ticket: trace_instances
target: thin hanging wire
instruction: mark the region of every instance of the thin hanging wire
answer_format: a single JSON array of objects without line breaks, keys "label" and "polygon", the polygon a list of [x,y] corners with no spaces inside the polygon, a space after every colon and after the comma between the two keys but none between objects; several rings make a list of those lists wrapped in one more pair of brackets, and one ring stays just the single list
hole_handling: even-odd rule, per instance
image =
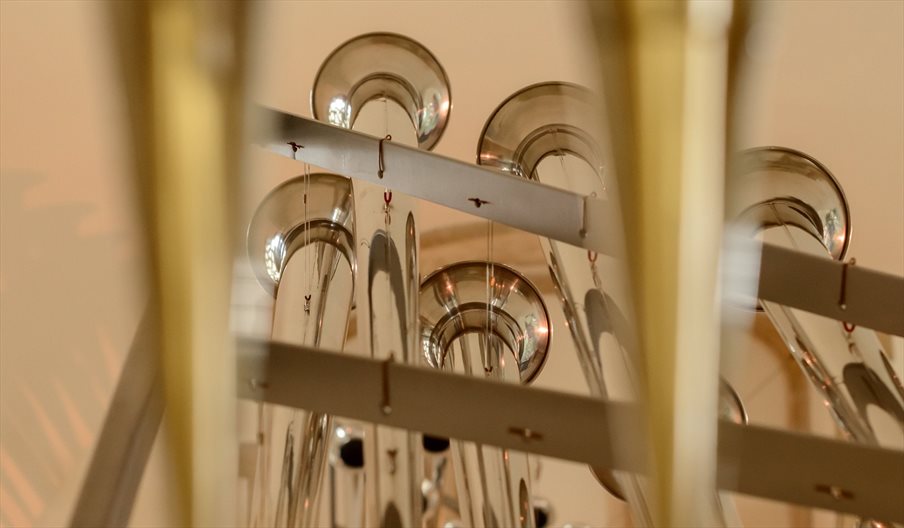
[{"label": "thin hanging wire", "polygon": [[800,250],[792,233],[788,227],[786,223],[780,216],[776,208],[774,203],[769,203],[769,206],[773,214],[775,221],[782,227],[788,238],[792,246],[796,250]]},{"label": "thin hanging wire", "polygon": [[491,349],[490,342],[492,333],[492,313],[493,289],[495,281],[494,276],[493,250],[494,240],[494,223],[488,219],[487,224],[487,265],[486,288],[486,303],[487,311],[486,330],[484,336],[484,367],[487,374],[491,373],[496,362],[491,356]]},{"label": "thin hanging wire", "polygon": [[494,226],[492,220],[487,220],[487,265],[486,288],[486,302],[487,312],[486,329],[484,337],[484,367],[487,374],[491,373],[495,362],[490,359],[491,350],[490,343],[492,332],[492,291],[494,283],[493,244]]},{"label": "thin hanging wire", "polygon": [[303,236],[304,258],[303,262],[304,268],[304,280],[303,287],[305,291],[305,304],[304,309],[306,314],[310,314],[310,305],[312,294],[313,272],[313,259],[311,253],[312,249],[310,246],[310,222],[308,212],[308,206],[311,174],[309,164],[304,163],[303,209],[304,223]]},{"label": "thin hanging wire", "polygon": [[384,137],[389,134],[388,127],[388,100],[385,96],[381,99],[383,106],[383,113],[384,133]]},{"label": "thin hanging wire", "polygon": [[[385,250],[384,252],[386,276],[387,282],[392,278],[388,270],[391,270],[391,236],[390,232],[392,191],[387,188],[384,191],[384,220],[385,242]],[[388,98],[382,98],[383,110],[383,114],[384,138],[390,137],[389,131],[388,102]],[[393,313],[393,299],[391,294],[386,296],[387,300],[387,317],[391,318]],[[388,291],[392,292],[391,283]]]}]

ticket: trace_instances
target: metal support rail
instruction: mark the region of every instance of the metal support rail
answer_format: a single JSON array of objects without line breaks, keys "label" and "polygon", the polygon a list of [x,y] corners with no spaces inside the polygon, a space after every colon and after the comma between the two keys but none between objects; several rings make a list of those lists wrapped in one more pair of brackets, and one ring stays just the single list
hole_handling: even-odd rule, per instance
[{"label": "metal support rail", "polygon": [[[344,176],[380,184],[397,191],[536,234],[609,255],[618,253],[613,240],[618,240],[618,234],[608,232],[609,226],[619,225],[612,221],[614,212],[606,201],[516,177],[499,171],[390,142],[384,142],[385,178],[377,178],[379,138],[271,109],[260,107],[258,111],[262,127],[255,137],[257,143],[275,153],[309,163]],[[904,278],[873,271],[862,267],[848,267],[845,309],[839,303],[845,266],[840,262],[788,250],[766,244],[762,250],[759,284],[759,297],[767,300],[904,337]],[[304,146],[296,152],[291,143]]]},{"label": "metal support rail", "polygon": [[[241,338],[238,347],[238,384],[240,397],[323,412],[433,434],[500,446],[605,467],[638,472],[644,469],[644,436],[638,414],[632,405],[491,381],[309,348]],[[722,489],[806,506],[840,511],[882,520],[904,522],[904,501],[900,501],[904,470],[904,452],[763,428],[720,422],[718,485]],[[609,439],[616,433],[620,440],[617,454]],[[391,403],[392,412],[387,415],[381,411],[383,403]]]},{"label": "metal support rail", "polygon": [[823,258],[764,243],[762,250],[758,296],[764,299],[891,334],[904,336],[904,278],[857,266],[848,266],[838,261],[827,258]]},{"label": "metal support rail", "polygon": [[[388,141],[383,142],[384,178],[377,177],[380,138],[323,123],[318,121],[262,107],[258,109],[261,131],[252,137],[256,143],[278,154],[303,161],[347,177],[368,181],[409,195],[533,233],[613,256],[617,250],[608,242],[615,239],[605,231],[612,222],[607,221],[612,212],[607,202],[451,158]],[[295,152],[291,143],[303,146]]]}]

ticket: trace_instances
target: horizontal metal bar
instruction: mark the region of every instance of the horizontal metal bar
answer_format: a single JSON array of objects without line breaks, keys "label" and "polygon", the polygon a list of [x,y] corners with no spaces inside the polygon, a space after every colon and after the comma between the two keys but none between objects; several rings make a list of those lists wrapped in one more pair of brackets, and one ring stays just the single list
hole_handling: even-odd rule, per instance
[{"label": "horizontal metal bar", "polygon": [[[389,364],[384,379],[382,362],[320,350],[256,340],[239,340],[239,397],[313,410],[398,427],[530,452],[604,467],[637,472],[644,471],[644,433],[633,405],[473,378],[394,363]],[[809,506],[836,510],[891,521],[904,521],[904,502],[900,501],[901,484],[904,480],[904,452],[847,443],[763,428],[721,422],[718,483],[722,489]],[[381,412],[384,382],[389,390],[391,414]],[[529,437],[511,431],[531,430]],[[613,446],[611,438],[618,438],[618,453]]]},{"label": "horizontal metal bar", "polygon": [[[385,178],[377,178],[379,138],[271,109],[260,107],[260,121],[265,124],[256,136],[256,142],[278,154],[299,159],[344,176],[378,183],[394,190],[533,233],[612,256],[618,255],[619,234],[610,231],[619,225],[613,208],[605,201],[520,178],[495,170],[387,141],[384,145]],[[848,270],[847,310],[839,308],[842,263],[765,244],[762,248],[759,297],[789,306],[897,335],[904,335],[904,279],[858,267]],[[305,146],[296,153],[290,142]],[[472,197],[488,202],[476,207]]]},{"label": "horizontal metal bar", "polygon": [[898,277],[858,266],[847,266],[844,299],[845,308],[841,307],[843,277],[845,265],[838,261],[771,245],[763,244],[759,280],[759,297],[767,300],[895,335],[904,336],[904,278]]},{"label": "horizontal metal bar", "polygon": [[[259,118],[263,126],[255,138],[256,143],[278,154],[298,159],[344,176],[372,182],[409,195],[533,233],[612,256],[616,250],[610,242],[615,239],[604,231],[613,224],[605,220],[612,214],[605,201],[521,178],[495,170],[388,141],[383,142],[384,179],[377,178],[378,157],[380,138],[334,126],[310,119],[260,107]],[[304,146],[296,152],[289,142]]]},{"label": "horizontal metal bar", "polygon": [[904,451],[885,449],[840,441],[832,439],[755,426],[743,426],[722,422],[719,431],[719,452],[718,481],[721,488],[765,498],[819,508],[844,512],[889,522],[904,522],[904,503],[901,499],[904,488]]},{"label": "horizontal metal bar", "polygon": [[[643,445],[639,442],[629,442],[633,451],[613,456],[604,443],[586,441],[586,437],[608,439],[608,429],[615,423],[620,432],[639,439],[638,426],[628,405],[612,403],[603,405],[597,400],[540,389],[512,391],[516,386],[392,363],[389,368],[391,415],[382,413],[382,363],[369,359],[282,344],[239,340],[239,394],[241,398],[255,399],[383,424],[417,430],[439,436],[452,437],[590,463],[598,466],[637,471],[643,469]],[[543,441],[528,441],[510,432],[510,428],[528,429],[543,433]],[[592,415],[581,435],[569,436],[578,420],[585,420]],[[510,408],[506,405],[516,393],[519,403]]]}]

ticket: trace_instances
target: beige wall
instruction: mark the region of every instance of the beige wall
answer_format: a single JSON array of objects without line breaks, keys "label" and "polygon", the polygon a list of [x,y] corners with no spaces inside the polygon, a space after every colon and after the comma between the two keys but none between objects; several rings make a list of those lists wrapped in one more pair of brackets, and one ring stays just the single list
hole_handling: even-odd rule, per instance
[{"label": "beige wall", "polygon": [[5,526],[44,526],[71,502],[142,309],[144,295],[138,234],[133,221],[131,184],[120,104],[121,91],[116,83],[106,29],[100,16],[100,5],[74,2],[0,2],[0,522]]},{"label": "beige wall", "polygon": [[[71,501],[144,301],[140,245],[134,222],[121,102],[100,2],[6,2],[0,2],[0,313],[0,525],[45,525],[61,519]],[[860,265],[904,275],[904,2],[772,2],[772,18],[749,44],[749,53],[760,74],[752,85],[752,110],[745,142],[750,145],[781,144],[804,150],[828,164],[843,185],[850,201],[855,229],[851,251]],[[338,44],[361,33],[378,30],[399,32],[422,42],[436,54],[452,80],[454,102],[451,123],[436,151],[465,160],[474,160],[477,137],[487,116],[507,95],[528,84],[549,79],[591,84],[594,78],[579,4],[567,2],[360,2],[278,2],[261,8],[254,92],[261,103],[309,116],[308,93],[319,62]],[[832,433],[832,428],[765,321],[760,321],[731,375],[755,422]],[[620,525],[621,512],[577,465],[545,460],[536,492],[550,499],[557,509],[556,522],[571,520]],[[162,451],[156,452],[133,520],[136,525],[172,524],[163,484],[168,480]],[[748,525],[834,524],[834,518],[746,498],[739,505]],[[555,353],[539,384],[570,391],[581,377],[565,331],[558,332]],[[259,194],[300,171],[294,163],[255,152],[251,159]],[[475,223],[472,218],[425,204],[420,220],[424,234],[452,224]],[[532,237],[517,238],[498,255],[542,270]],[[441,248],[424,260],[435,262],[462,257],[467,248]],[[564,329],[561,312],[549,297],[555,325]],[[897,362],[904,361],[899,340]]]}]

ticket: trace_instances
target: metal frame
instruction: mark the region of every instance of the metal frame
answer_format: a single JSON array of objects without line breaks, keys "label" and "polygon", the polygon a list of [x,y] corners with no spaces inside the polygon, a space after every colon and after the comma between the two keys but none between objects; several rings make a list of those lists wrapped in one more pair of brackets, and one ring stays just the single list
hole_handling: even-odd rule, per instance
[{"label": "metal frame", "polygon": [[[612,213],[606,202],[430,152],[387,141],[382,143],[385,171],[382,179],[377,176],[381,138],[259,106],[257,120],[261,126],[253,139],[257,144],[283,156],[306,162],[341,175],[385,186],[390,189],[530,232],[610,255],[616,252],[610,241],[618,240],[605,230]],[[291,143],[304,146],[295,152]],[[530,206],[543,203],[543,208]]]},{"label": "metal frame", "polygon": [[[382,363],[326,351],[261,341],[239,340],[239,397],[293,406],[607,467],[643,472],[643,435],[636,410],[630,405],[454,375],[408,366]],[[270,125],[257,135],[258,143],[277,153],[347,176],[374,182],[411,195],[537,234],[613,256],[618,233],[606,233],[614,213],[606,202],[431,153],[388,142],[384,145],[385,178],[377,178],[378,138],[262,107],[259,116]],[[904,522],[904,502],[900,501],[900,484],[904,479],[904,451],[895,451],[763,428],[720,423],[718,485],[723,489],[803,505]],[[69,525],[126,525],[164,411],[156,328],[149,309],[134,338]],[[904,337],[904,278],[898,277],[766,244],[762,246],[758,297]],[[632,440],[616,454],[610,442],[610,432]],[[379,409],[385,393],[391,396],[393,413],[386,415]],[[305,146],[295,154],[290,142]],[[791,459],[798,471],[786,471]],[[542,209],[523,205],[543,203]]]},{"label": "metal frame", "polygon": [[763,244],[762,249],[758,297],[764,299],[898,336],[904,336],[904,278],[872,270],[771,245]]},{"label": "metal frame", "polygon": [[[238,346],[238,385],[239,397],[323,412],[443,436],[447,436],[590,464],[595,466],[643,473],[645,452],[641,416],[633,405],[451,374],[433,370],[310,348],[242,338]],[[812,507],[835,510],[890,521],[904,521],[904,503],[900,499],[900,485],[904,480],[904,452],[754,426],[742,426],[723,421],[719,425],[718,485],[722,489]],[[388,394],[392,414],[383,414],[382,407]],[[610,439],[619,436],[617,454]],[[795,471],[787,471],[792,460]]]},{"label": "metal frame", "polygon": [[[607,231],[607,226],[616,226],[614,209],[605,201],[531,181],[495,170],[390,142],[383,143],[384,178],[377,177],[380,138],[260,106],[258,110],[261,131],[255,135],[256,143],[280,155],[309,163],[341,175],[380,184],[397,191],[536,234],[616,257],[618,250],[613,241],[620,240],[620,234]],[[847,286],[842,288],[846,265],[840,262],[764,244],[762,248],[758,297],[771,301],[904,337],[904,278],[894,276],[860,267],[850,267],[847,271]],[[839,299],[842,291],[846,291],[846,309],[841,309]],[[305,147],[295,151],[291,143]]]}]

